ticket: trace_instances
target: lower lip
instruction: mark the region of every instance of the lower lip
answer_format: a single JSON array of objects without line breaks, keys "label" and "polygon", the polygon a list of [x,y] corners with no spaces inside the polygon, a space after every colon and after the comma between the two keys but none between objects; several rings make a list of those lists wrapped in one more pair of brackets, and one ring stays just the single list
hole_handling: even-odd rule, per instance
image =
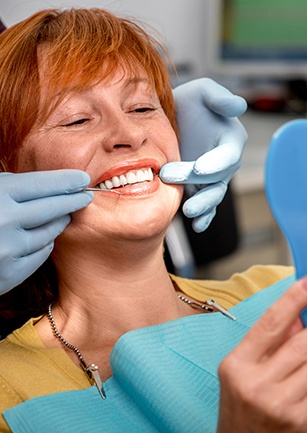
[{"label": "lower lip", "polygon": [[[154,176],[156,177],[152,180],[154,181],[147,182],[143,182],[124,186],[125,187],[120,187],[113,190],[107,190],[107,195],[111,195],[110,193],[115,196],[120,197],[137,197],[154,193],[159,187],[160,183],[158,176]],[[104,190],[101,191],[104,192]]]}]

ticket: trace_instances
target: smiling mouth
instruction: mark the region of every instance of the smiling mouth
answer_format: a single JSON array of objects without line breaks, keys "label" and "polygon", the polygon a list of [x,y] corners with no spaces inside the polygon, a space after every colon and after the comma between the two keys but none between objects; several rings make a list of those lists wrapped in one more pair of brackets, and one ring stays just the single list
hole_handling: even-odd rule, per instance
[{"label": "smiling mouth", "polygon": [[115,176],[100,183],[95,187],[104,190],[111,190],[117,188],[126,187],[124,186],[131,185],[146,182],[151,182],[154,178],[154,173],[152,168],[145,168],[143,169],[131,170],[119,176]]}]

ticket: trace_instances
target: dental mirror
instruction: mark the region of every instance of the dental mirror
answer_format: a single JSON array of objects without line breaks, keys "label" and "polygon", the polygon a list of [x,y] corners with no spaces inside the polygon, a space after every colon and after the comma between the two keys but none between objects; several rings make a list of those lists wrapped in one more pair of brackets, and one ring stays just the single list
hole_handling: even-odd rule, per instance
[{"label": "dental mirror", "polygon": [[[287,123],[277,130],[272,138],[268,152],[266,164],[265,177],[265,188],[268,202],[276,221],[287,240],[290,248],[292,252],[297,278],[307,275],[307,120],[295,120]],[[307,306],[301,313],[301,318],[304,326],[307,327]]]}]

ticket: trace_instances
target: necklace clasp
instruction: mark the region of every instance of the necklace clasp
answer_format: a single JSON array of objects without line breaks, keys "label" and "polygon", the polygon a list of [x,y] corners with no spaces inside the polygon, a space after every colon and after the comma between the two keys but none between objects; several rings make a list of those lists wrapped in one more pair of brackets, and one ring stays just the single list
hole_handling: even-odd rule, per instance
[{"label": "necklace clasp", "polygon": [[91,380],[93,380],[102,398],[105,399],[106,397],[106,395],[104,391],[102,382],[99,374],[99,370],[98,366],[94,364],[90,364],[85,370],[86,373]]}]

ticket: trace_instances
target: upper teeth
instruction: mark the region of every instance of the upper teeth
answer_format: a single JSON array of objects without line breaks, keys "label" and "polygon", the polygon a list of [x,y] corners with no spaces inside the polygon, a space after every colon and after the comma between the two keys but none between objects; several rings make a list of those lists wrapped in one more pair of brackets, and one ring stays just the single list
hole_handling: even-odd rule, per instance
[{"label": "upper teeth", "polygon": [[134,184],[140,182],[148,181],[152,181],[154,177],[152,169],[148,168],[149,169],[139,169],[135,171],[129,171],[123,175],[117,176],[112,177],[112,178],[98,184],[97,187],[104,189],[110,189],[122,186],[129,184]]}]

